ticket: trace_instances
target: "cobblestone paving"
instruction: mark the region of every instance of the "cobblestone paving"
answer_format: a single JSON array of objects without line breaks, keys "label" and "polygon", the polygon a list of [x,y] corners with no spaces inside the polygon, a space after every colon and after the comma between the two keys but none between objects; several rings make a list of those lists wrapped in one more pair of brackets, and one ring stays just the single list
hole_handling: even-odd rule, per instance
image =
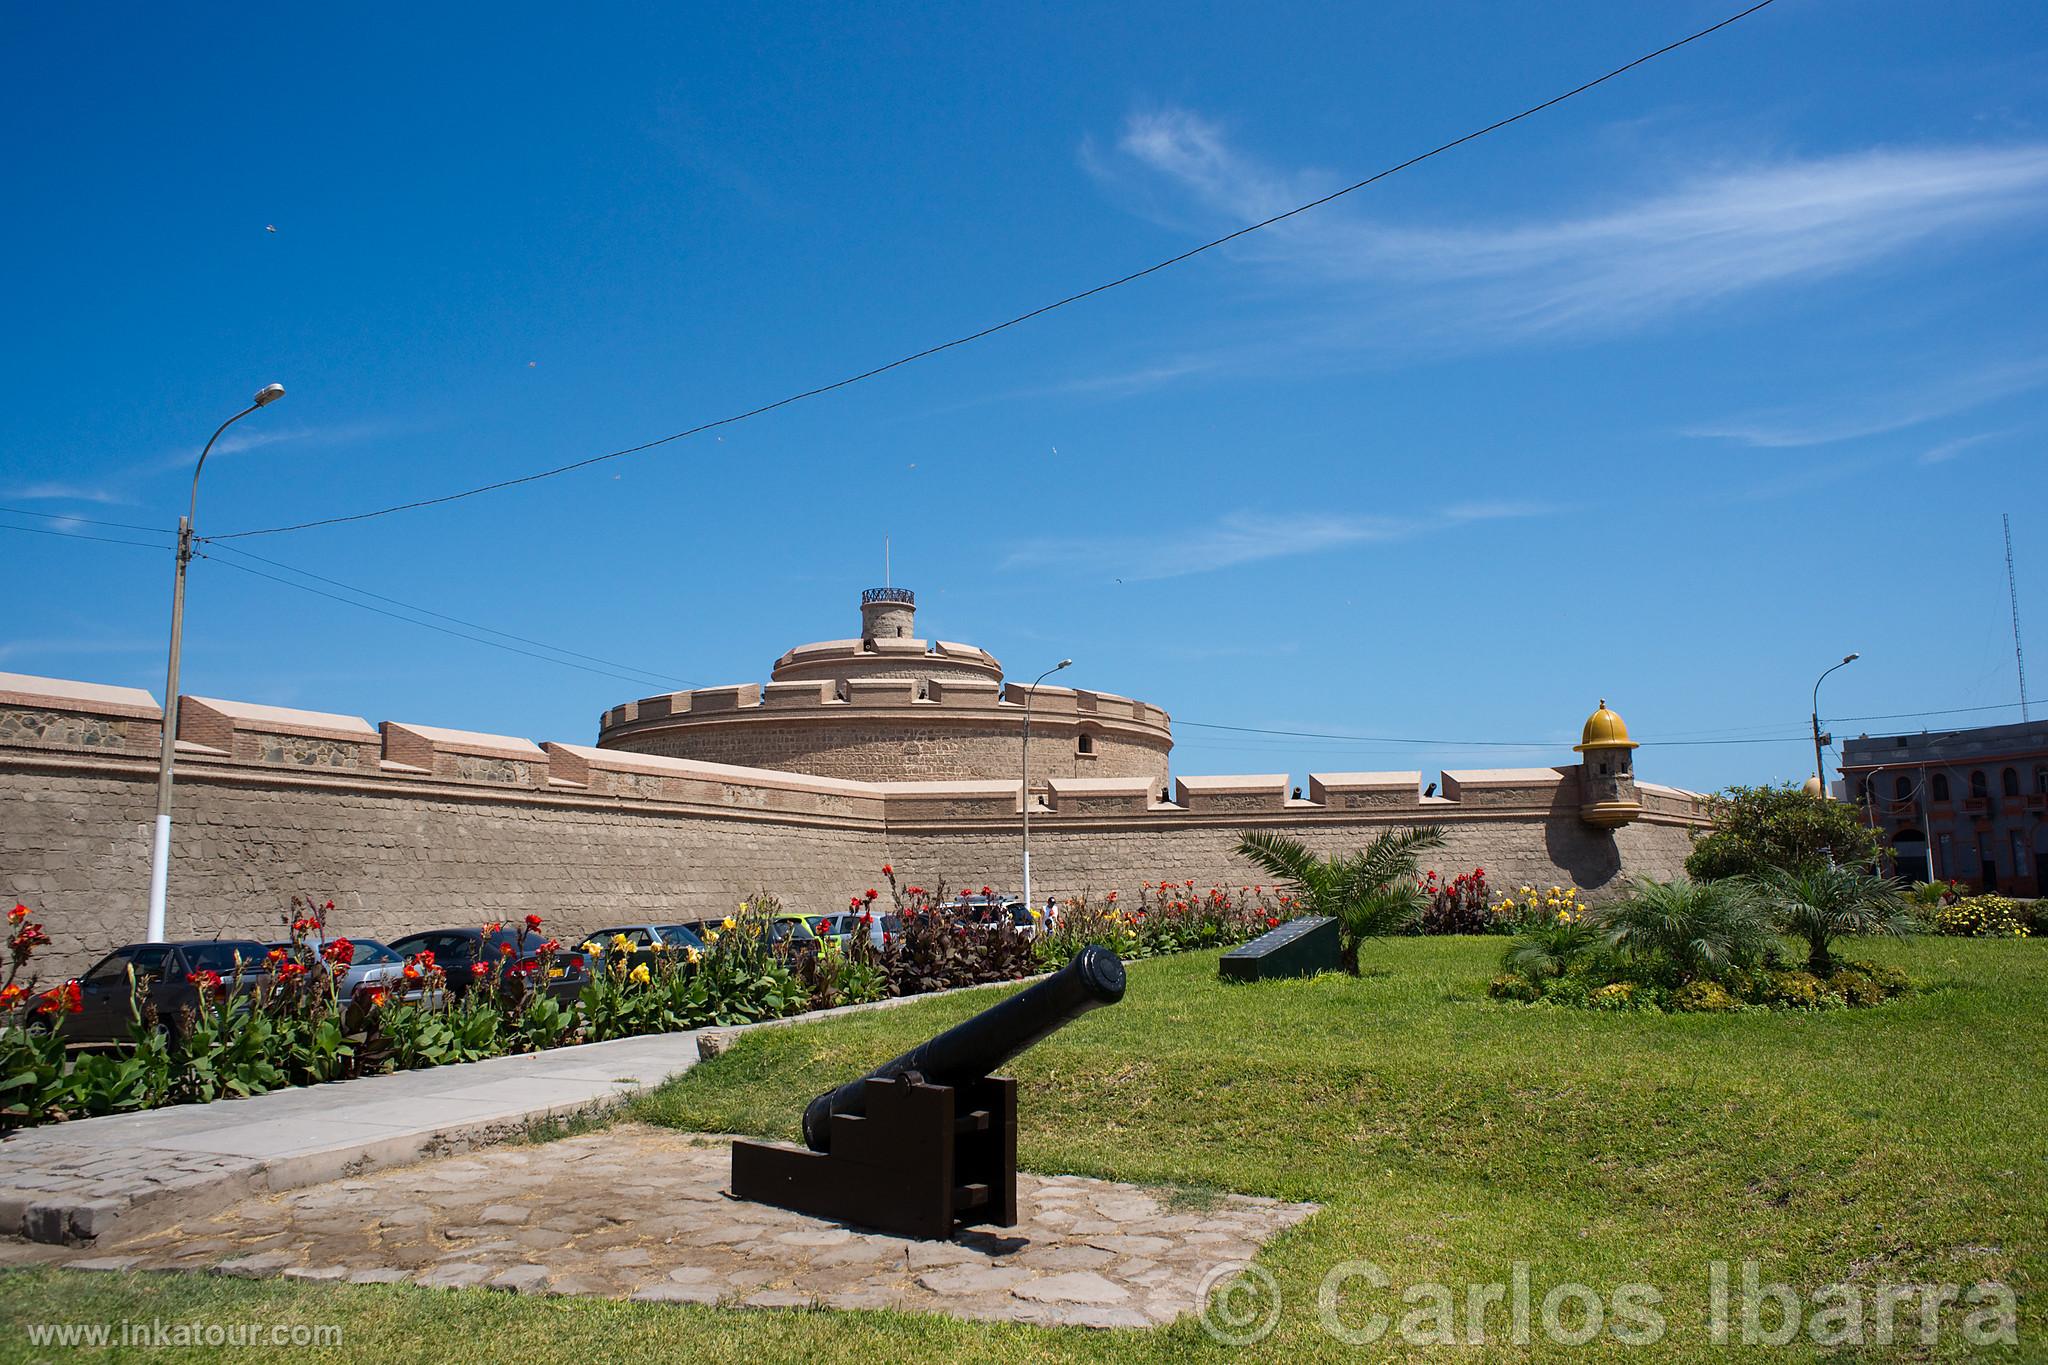
[{"label": "cobblestone paving", "polygon": [[1205,1273],[1218,1264],[1250,1260],[1262,1242],[1310,1215],[1317,1206],[1242,1196],[1176,1198],[1172,1192],[1069,1176],[1019,1175],[1019,1226],[973,1231],[945,1244],[868,1233],[728,1197],[728,1142],[625,1124],[600,1133],[535,1146],[498,1148],[234,1203],[179,1223],[125,1236],[69,1263],[74,1269],[186,1269],[244,1276],[485,1288],[516,1292],[769,1307],[901,1308],[972,1318],[1110,1327],[1151,1327],[1192,1310]]}]

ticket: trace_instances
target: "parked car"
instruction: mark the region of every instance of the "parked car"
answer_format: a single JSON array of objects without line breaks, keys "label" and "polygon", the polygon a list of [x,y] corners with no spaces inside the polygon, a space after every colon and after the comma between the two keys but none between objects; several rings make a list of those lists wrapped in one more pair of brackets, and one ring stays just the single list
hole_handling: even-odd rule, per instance
[{"label": "parked car", "polygon": [[624,937],[634,949],[649,949],[659,946],[672,949],[691,948],[702,950],[705,945],[700,935],[686,924],[674,923],[670,924],[638,924],[594,930],[584,936],[584,941],[595,942],[602,946],[610,946],[617,937]]},{"label": "parked car", "polygon": [[[343,1002],[350,1000],[358,989],[365,986],[381,986],[389,989],[401,986],[404,957],[382,942],[370,939],[350,937],[348,941],[353,950],[350,965],[336,984],[337,994]],[[292,949],[291,942],[268,944],[269,950]],[[317,952],[325,945],[321,941],[311,945]]]},{"label": "parked car", "polygon": [[251,940],[193,940],[167,943],[136,943],[116,949],[76,980],[80,1009],[74,1014],[38,1010],[35,1017],[60,1029],[67,1042],[86,1044],[127,1041],[132,1020],[129,972],[164,1028],[176,1032],[182,1013],[196,1005],[198,988],[187,977],[211,970],[227,982],[248,988],[267,978],[264,944]]},{"label": "parked car", "polygon": [[1027,933],[1040,932],[1040,921],[1020,899],[999,894],[986,896],[962,894],[948,908],[951,913],[969,922],[983,924],[1002,924]]},{"label": "parked car", "polygon": [[862,920],[867,918],[866,932],[872,945],[878,949],[885,945],[885,936],[892,937],[901,933],[901,919],[893,913],[875,914],[865,911],[842,911],[814,918],[813,927],[821,936],[835,939],[843,945],[852,939],[855,934],[862,932]]},{"label": "parked car", "polygon": [[[479,928],[456,928],[424,931],[395,939],[387,946],[403,960],[426,950],[433,954],[434,965],[446,972],[448,993],[459,998],[475,983],[471,968],[475,963],[504,961],[509,972],[526,975],[539,971],[536,935],[528,931],[522,944],[520,932],[508,927],[490,931]],[[566,948],[555,954],[546,985],[549,992],[565,1003],[575,998],[589,978],[583,953]]]},{"label": "parked car", "polygon": [[[770,944],[776,946],[792,941],[807,941],[817,937],[812,925],[818,917],[795,912],[784,912],[769,918],[766,930]],[[726,932],[723,920],[690,921],[685,927],[696,933],[702,941],[709,943],[713,935]]]}]

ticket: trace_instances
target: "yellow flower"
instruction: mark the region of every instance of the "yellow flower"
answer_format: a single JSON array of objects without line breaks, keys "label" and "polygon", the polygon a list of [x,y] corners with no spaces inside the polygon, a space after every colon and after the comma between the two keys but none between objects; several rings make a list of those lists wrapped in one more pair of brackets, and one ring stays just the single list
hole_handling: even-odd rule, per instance
[{"label": "yellow flower", "polygon": [[580,951],[592,955],[598,954],[601,950],[598,944],[592,940],[586,940],[579,945]]},{"label": "yellow flower", "polygon": [[[730,930],[736,927],[736,921],[734,917],[728,916],[722,922],[724,929]],[[744,905],[740,908],[744,911]]]},{"label": "yellow flower", "polygon": [[1033,920],[1038,920],[1042,919],[1043,915],[1042,911],[1036,908],[1030,909],[1030,914]]},{"label": "yellow flower", "polygon": [[695,947],[685,947],[684,951],[688,962],[695,963],[699,961],[701,954]]},{"label": "yellow flower", "polygon": [[641,963],[633,968],[628,979],[636,984],[647,985],[652,978],[647,964]]},{"label": "yellow flower", "polygon": [[630,952],[632,948],[631,941],[622,933],[613,935],[609,946],[613,951],[622,952]]},{"label": "yellow flower", "polygon": [[715,943],[719,937],[719,932],[715,930],[708,930],[704,935],[704,941],[708,944]]}]

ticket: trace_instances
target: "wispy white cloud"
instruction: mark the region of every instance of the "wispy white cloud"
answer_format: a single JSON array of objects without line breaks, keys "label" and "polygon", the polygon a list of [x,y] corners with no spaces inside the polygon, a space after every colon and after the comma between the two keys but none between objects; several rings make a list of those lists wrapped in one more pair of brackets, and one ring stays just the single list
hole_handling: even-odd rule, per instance
[{"label": "wispy white cloud", "polygon": [[10,487],[0,492],[0,496],[17,501],[64,501],[103,504],[127,504],[129,499],[107,488],[51,481],[45,481]]},{"label": "wispy white cloud", "polygon": [[[1376,312],[1395,314],[1466,341],[1628,329],[1766,287],[1822,280],[1890,261],[1933,243],[2016,223],[2036,223],[2048,200],[2048,144],[1887,148],[1718,169],[1646,189],[1598,211],[1493,225],[1392,226],[1342,202],[1266,230],[1231,248],[1305,283],[1359,285]],[[1084,144],[1082,162],[1106,187],[1138,211],[1182,229],[1249,222],[1306,199],[1338,178],[1272,167],[1237,149],[1218,125],[1184,109],[1132,116],[1111,148]]]},{"label": "wispy white cloud", "polygon": [[1922,453],[1918,459],[1924,464],[1944,463],[1957,457],[1967,450],[1983,443],[2010,434],[2001,430],[1960,437],[1941,442]]},{"label": "wispy white cloud", "polygon": [[[1818,446],[1905,430],[2048,385],[2048,357],[1983,366],[1964,373],[1904,383],[1872,381],[1850,398],[1791,408],[1781,408],[1687,429],[1685,435],[1729,440],[1754,447],[1783,448]],[[1964,448],[1960,445],[1939,458],[1947,458]]]},{"label": "wispy white cloud", "polygon": [[1541,515],[1544,509],[1502,503],[1457,505],[1432,516],[1347,516],[1312,513],[1285,515],[1237,511],[1204,525],[1191,526],[1137,546],[1111,540],[1048,541],[1022,547],[1007,557],[1005,568],[1070,568],[1135,581],[1152,581],[1226,569],[1273,559],[1312,555],[1350,546],[1402,542],[1449,524]]}]

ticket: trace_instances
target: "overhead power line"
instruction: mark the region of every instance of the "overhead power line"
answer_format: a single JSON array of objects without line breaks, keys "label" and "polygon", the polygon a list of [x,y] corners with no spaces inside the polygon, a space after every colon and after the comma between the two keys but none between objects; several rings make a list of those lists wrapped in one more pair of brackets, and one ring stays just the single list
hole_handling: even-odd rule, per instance
[{"label": "overhead power line", "polygon": [[0,512],[7,512],[13,516],[38,516],[47,522],[77,522],[82,526],[114,526],[120,530],[149,530],[161,536],[174,536],[176,530],[167,526],[144,526],[139,522],[94,522],[90,516],[73,516],[68,512],[36,512],[30,508],[0,508]]},{"label": "overhead power line", "polygon": [[170,541],[153,542],[93,535],[56,528],[41,528],[17,526],[0,523],[0,530],[70,539],[155,549],[171,549]]},{"label": "overhead power line", "polygon": [[840,379],[648,441],[531,473],[429,498],[419,499],[360,513],[334,516],[211,537],[215,541],[277,534],[361,521],[443,504],[543,480],[682,440],[840,390],[914,363],[975,342],[1165,270],[1244,237],[1326,205],[1416,165],[1519,122],[1732,25],[1772,5],[1777,0],[1760,0],[1747,8],[1552,97],[1413,156],[1327,194],[1205,242],[1163,260],[949,340],[938,343]]},{"label": "overhead power line", "polygon": [[199,557],[209,559],[223,567],[386,617],[497,649],[569,668],[613,678],[640,686],[647,686],[645,678],[629,676],[609,669],[597,668],[506,644],[498,641],[456,630],[378,607],[256,569],[199,551]]},{"label": "overhead power line", "polygon": [[643,675],[646,679],[659,683],[671,683],[686,687],[696,686],[691,680],[675,677],[599,656],[594,656],[518,635],[378,593],[232,546],[216,545],[215,549],[262,563],[369,598],[502,638],[586,661]]}]

